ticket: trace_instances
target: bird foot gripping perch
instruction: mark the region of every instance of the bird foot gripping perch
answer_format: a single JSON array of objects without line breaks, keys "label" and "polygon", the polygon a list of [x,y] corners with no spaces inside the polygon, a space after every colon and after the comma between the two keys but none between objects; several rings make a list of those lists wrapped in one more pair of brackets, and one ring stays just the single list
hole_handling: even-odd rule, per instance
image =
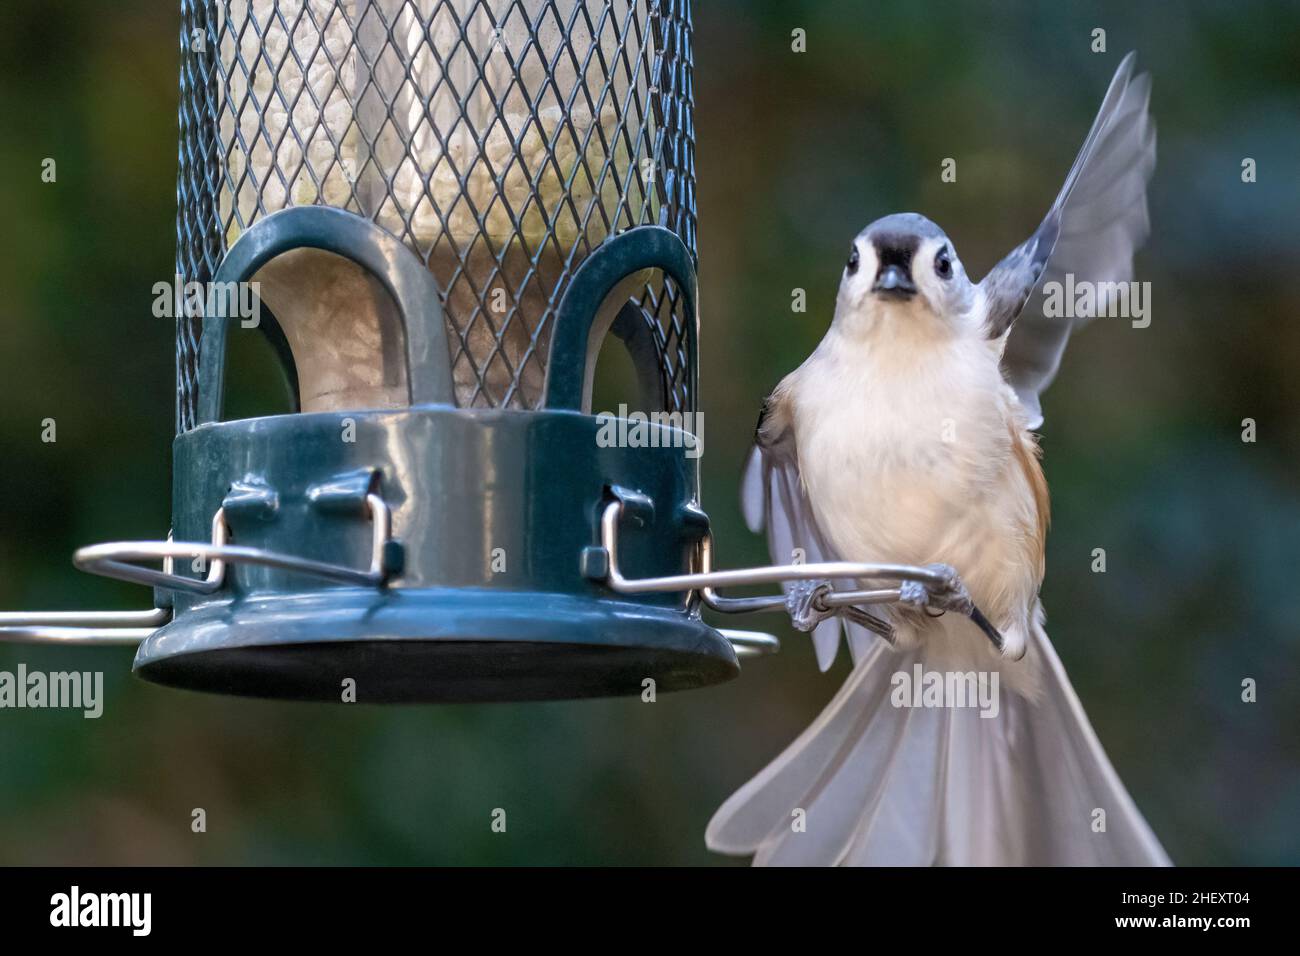
[{"label": "bird foot gripping perch", "polygon": [[813,631],[821,622],[831,617],[841,616],[894,643],[894,629],[889,623],[855,606],[833,607],[827,602],[835,592],[831,582],[823,580],[790,582],[786,589],[785,608],[795,629],[805,633]]},{"label": "bird foot gripping perch", "polygon": [[[921,566],[834,561],[785,565],[772,565],[717,571],[712,569],[712,537],[704,512],[694,509],[695,524],[703,528],[699,543],[699,572],[653,578],[625,578],[618,561],[619,527],[624,516],[652,513],[654,504],[647,497],[629,489],[614,487],[601,515],[600,561],[585,560],[590,577],[598,578],[616,592],[626,594],[681,591],[696,593],[705,605],[724,614],[786,610],[795,629],[808,632],[828,617],[841,615],[892,642],[893,627],[866,610],[867,606],[899,603],[942,613],[952,609],[969,617],[982,630],[999,651],[1004,647],[1003,637],[976,606],[953,567],[942,564]],[[722,597],[716,588],[760,584],[791,584],[788,593],[738,598]],[[726,632],[733,644],[749,653],[767,653],[777,650],[776,640],[765,635],[751,647],[744,646],[744,632]],[[863,580],[876,583],[897,582],[895,586],[856,590],[836,590],[829,582],[840,579]]]},{"label": "bird foot gripping perch", "polygon": [[[931,564],[918,568],[942,579],[936,585],[934,579],[904,578],[899,585],[898,603],[916,608],[937,617],[950,610],[966,615],[983,631],[1000,652],[1004,645],[1002,636],[975,605],[955,569],[945,564]],[[836,593],[829,581],[797,581],[789,585],[786,595],[786,608],[795,629],[809,633],[826,618],[839,615],[894,643],[895,631],[889,623],[855,605],[832,606]]]},{"label": "bird foot gripping perch", "polygon": [[970,618],[986,635],[1000,652],[1004,647],[1004,640],[1001,634],[987,619],[975,604],[954,568],[945,564],[931,564],[924,567],[942,579],[938,586],[918,580],[905,581],[900,587],[900,602],[927,611],[938,610],[938,617],[950,609]]}]

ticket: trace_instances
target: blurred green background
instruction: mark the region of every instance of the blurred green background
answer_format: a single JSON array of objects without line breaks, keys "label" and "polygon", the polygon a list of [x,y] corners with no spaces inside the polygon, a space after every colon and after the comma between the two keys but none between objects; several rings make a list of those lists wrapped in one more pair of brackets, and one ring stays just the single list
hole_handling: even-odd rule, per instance
[{"label": "blurred green background", "polygon": [[[1055,502],[1044,595],[1053,639],[1118,770],[1176,863],[1300,863],[1300,641],[1295,603],[1300,531],[1300,322],[1300,72],[1295,69],[1300,7],[1293,3],[1078,4],[878,3],[701,0],[695,37],[705,432],[705,502],[717,526],[723,565],[765,561],[765,546],[741,526],[733,488],[761,398],[823,335],[849,239],[872,218],[907,208],[942,223],[977,277],[1034,228],[1061,183],[1121,55],[1134,47],[1153,76],[1160,159],[1150,193],[1153,233],[1137,264],[1154,291],[1151,328],[1100,320],[1075,339],[1046,402],[1045,463]],[[752,619],[784,636],[784,650],[720,688],[639,700],[389,709],[246,701],[161,689],[130,677],[131,651],[0,647],[0,669],[104,670],[107,714],[97,722],[63,711],[0,711],[0,863],[718,864],[702,844],[711,811],[808,724],[841,683],[847,663],[819,675],[806,639],[771,618]],[[0,30],[0,608],[143,606],[145,591],[75,573],[67,556],[82,543],[166,534],[173,416],[173,328],[150,314],[153,284],[174,272],[176,11],[170,0],[5,0]],[[508,809],[508,834],[490,833],[492,808]],[[207,809],[208,833],[190,833],[191,808]],[[1108,574],[1090,573],[1092,548],[1107,549]],[[1108,53],[1089,52],[1092,28],[1107,29]],[[958,159],[957,183],[940,182],[942,158]],[[1240,161],[1257,159],[1259,182],[1241,183]],[[807,30],[808,53],[791,53],[790,30]],[[43,158],[57,159],[57,184],[40,183]],[[793,288],[807,289],[808,313],[791,314]],[[56,418],[58,443],[40,442],[42,419]],[[1258,421],[1258,442],[1240,441],[1244,417]],[[1245,677],[1258,681],[1258,703],[1240,701]]]}]

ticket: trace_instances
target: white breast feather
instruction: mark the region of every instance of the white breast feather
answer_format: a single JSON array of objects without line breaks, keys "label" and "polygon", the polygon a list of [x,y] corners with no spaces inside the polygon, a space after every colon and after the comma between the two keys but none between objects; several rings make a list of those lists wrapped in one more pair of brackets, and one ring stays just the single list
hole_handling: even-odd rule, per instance
[{"label": "white breast feather", "polygon": [[841,559],[919,564],[946,562],[957,569],[981,609],[1017,642],[1026,635],[1037,589],[1037,571],[1024,559],[1026,538],[1034,532],[1033,498],[1011,450],[1014,397],[1001,378],[994,346],[975,334],[936,334],[922,326],[897,323],[895,332],[877,330],[871,337],[853,336],[835,328],[794,376],[793,403],[800,469],[820,526]]}]

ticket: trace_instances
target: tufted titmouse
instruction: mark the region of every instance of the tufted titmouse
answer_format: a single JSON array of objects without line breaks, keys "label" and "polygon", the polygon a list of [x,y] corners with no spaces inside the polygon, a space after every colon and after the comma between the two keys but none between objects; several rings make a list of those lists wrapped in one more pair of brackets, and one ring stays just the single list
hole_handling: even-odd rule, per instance
[{"label": "tufted titmouse", "polygon": [[[746,519],[755,531],[766,523],[773,560],[787,563],[798,548],[811,560],[950,565],[1001,637],[998,647],[968,618],[929,604],[923,592],[869,616],[795,615],[811,631],[821,668],[831,666],[843,629],[855,664],[849,679],[810,728],[716,812],[705,837],[710,848],[772,864],[1168,864],[1167,857],[1111,767],[1045,633],[1038,591],[1043,574],[1049,496],[1032,432],[1042,424],[1038,395],[1053,377],[1075,320],[1049,317],[1031,295],[1038,285],[1070,275],[1075,284],[1128,281],[1134,250],[1147,236],[1146,185],[1155,163],[1155,131],[1148,114],[1149,76],[1133,76],[1133,54],[1121,63],[1080,153],[1042,225],[977,284],[970,280],[948,235],[916,213],[886,216],[861,231],[850,248],[831,326],[812,356],[780,383],[765,404],[741,490]],[[791,601],[807,611],[806,593],[792,585]]]}]

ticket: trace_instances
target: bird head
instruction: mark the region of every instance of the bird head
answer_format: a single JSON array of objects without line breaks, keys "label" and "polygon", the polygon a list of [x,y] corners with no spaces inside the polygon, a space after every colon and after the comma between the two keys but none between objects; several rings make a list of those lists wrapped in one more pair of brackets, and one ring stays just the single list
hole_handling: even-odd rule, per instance
[{"label": "bird head", "polygon": [[910,323],[931,332],[959,326],[970,311],[977,290],[967,276],[950,239],[934,222],[916,213],[902,213],[883,217],[870,224],[854,239],[844,271],[837,302],[837,318],[864,332],[888,323]]}]

